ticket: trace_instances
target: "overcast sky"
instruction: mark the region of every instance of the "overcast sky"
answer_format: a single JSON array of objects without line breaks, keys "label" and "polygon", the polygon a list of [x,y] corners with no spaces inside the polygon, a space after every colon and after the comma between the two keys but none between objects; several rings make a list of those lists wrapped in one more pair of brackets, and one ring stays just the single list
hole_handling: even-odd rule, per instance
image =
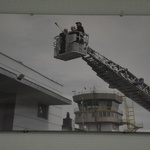
[{"label": "overcast sky", "polygon": [[[32,15],[34,16],[26,15],[8,15],[0,14],[0,52],[4,53],[13,58],[22,62],[26,65],[36,70],[50,78],[64,85],[64,95],[71,98],[73,94],[72,91],[76,90],[78,92],[84,91],[84,86],[89,91],[95,86],[99,92],[106,92],[113,91],[108,88],[108,84],[95,75],[97,74],[80,58],[65,62],[57,59],[53,59],[54,49],[53,45],[54,37],[60,33],[60,30],[55,24],[56,21],[62,29],[67,28],[69,31],[71,26],[75,25],[75,22],[80,21],[83,25],[86,33],[89,34],[89,46],[106,57],[117,63],[123,67],[128,68],[133,74],[139,78],[142,77],[144,78],[146,84],[150,85],[150,70],[149,66],[150,62],[150,49],[149,51],[150,43],[150,17],[138,16],[135,17],[127,16],[122,17],[118,16],[70,16]],[[144,130],[150,130],[150,113],[141,107],[134,103],[135,108],[136,120],[137,123],[143,122],[144,126]],[[74,104],[73,107],[66,106],[64,110],[73,112]]]}]

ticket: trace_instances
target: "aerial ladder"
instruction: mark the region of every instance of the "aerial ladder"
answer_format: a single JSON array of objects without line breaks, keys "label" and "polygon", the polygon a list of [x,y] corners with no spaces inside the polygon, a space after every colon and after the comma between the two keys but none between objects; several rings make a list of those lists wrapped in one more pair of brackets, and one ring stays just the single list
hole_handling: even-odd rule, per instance
[{"label": "aerial ladder", "polygon": [[[126,68],[122,67],[118,64],[107,58],[94,50],[88,46],[89,36],[86,34],[81,33],[79,34],[67,34],[65,40],[65,49],[64,53],[58,53],[61,49],[61,44],[62,42],[59,35],[54,38],[55,39],[54,46],[54,58],[66,61],[74,59],[81,57],[92,69],[92,70],[96,72],[97,76],[99,77],[109,84],[109,88],[113,88],[118,90],[124,94],[127,97],[131,99],[147,110],[150,111],[150,87],[145,83],[143,78],[138,78],[134,75]],[[77,39],[79,40],[77,42],[76,38]]]}]

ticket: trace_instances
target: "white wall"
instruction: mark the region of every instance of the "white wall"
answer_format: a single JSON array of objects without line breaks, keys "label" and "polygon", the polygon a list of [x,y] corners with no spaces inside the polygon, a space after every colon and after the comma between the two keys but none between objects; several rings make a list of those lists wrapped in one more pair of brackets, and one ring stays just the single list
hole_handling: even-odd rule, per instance
[{"label": "white wall", "polygon": [[49,126],[49,130],[58,130],[56,131],[60,130],[58,131],[62,130],[63,119],[62,116],[62,106],[49,106],[49,119],[50,123]]},{"label": "white wall", "polygon": [[44,119],[37,116],[38,106],[38,101],[31,99],[33,98],[26,95],[25,96],[21,95],[18,95],[16,99],[16,103],[15,110],[13,126],[13,130],[22,130],[26,129],[33,130],[61,130],[62,128],[62,121],[63,123],[62,114],[62,107],[60,106],[49,106],[48,119]]}]

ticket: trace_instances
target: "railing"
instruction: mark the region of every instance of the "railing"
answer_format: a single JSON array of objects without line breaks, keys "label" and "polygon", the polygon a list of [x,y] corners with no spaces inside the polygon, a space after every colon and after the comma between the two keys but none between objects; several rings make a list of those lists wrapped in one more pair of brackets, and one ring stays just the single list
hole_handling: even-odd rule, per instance
[{"label": "railing", "polygon": [[85,122],[85,123],[88,122],[94,122],[92,123],[97,122],[115,122],[121,124],[123,124],[123,121],[121,115],[117,115],[119,114],[113,112],[113,114],[109,113],[109,116],[105,111],[105,115],[103,114],[100,115],[98,111],[91,111],[93,112],[89,111],[81,111],[83,112],[79,111],[81,112],[76,113],[75,120],[76,123],[80,123]]},{"label": "railing", "polygon": [[126,118],[124,121],[123,119],[123,124],[127,124],[127,129],[124,130],[127,132],[136,132],[138,129],[143,128],[143,123],[136,123],[131,121],[127,121]]},{"label": "railing", "polygon": [[[67,36],[72,35],[76,35],[76,38],[72,41],[67,43],[68,45],[68,46],[74,42],[78,42],[75,40],[78,39],[79,44],[81,40],[81,44],[84,44],[86,49],[89,41],[89,35],[85,33],[79,32],[73,32],[73,34],[68,34],[70,33],[66,34],[65,40],[67,37]],[[55,37],[54,38],[55,41],[53,43],[54,48],[57,54],[60,49],[61,41],[59,35]],[[68,48],[69,47],[65,48],[68,50],[67,52],[69,52],[69,51]]]},{"label": "railing", "polygon": [[90,93],[88,94],[93,93],[104,93],[115,94],[119,96],[123,96],[120,92],[113,90],[109,89],[111,90],[101,90],[93,89],[91,88],[90,90],[86,90],[86,89],[84,86],[85,89],[84,90],[80,92],[76,91],[72,91],[75,97],[75,95],[83,94],[87,94]]},{"label": "railing", "polygon": [[115,112],[121,114],[123,114],[123,111],[119,109],[117,110],[112,107],[103,106],[105,107],[95,106],[92,107],[90,106],[86,107],[83,107],[82,110],[76,109],[74,109],[74,113],[79,113],[91,111],[92,112],[97,112],[95,111],[99,112],[97,111],[101,112],[103,111],[107,111],[110,112],[108,111]]}]

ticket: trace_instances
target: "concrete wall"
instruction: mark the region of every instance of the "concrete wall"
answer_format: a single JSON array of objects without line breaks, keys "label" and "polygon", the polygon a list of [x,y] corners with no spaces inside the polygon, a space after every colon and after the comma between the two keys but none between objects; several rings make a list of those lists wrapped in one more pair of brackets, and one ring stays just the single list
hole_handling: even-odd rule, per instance
[{"label": "concrete wall", "polygon": [[0,132],[0,149],[3,150],[149,150],[150,148],[150,133],[132,133],[128,134],[120,133],[98,133],[94,132],[88,133],[90,132],[30,132],[26,133],[20,132],[16,132],[6,133],[2,132],[1,134]]},{"label": "concrete wall", "polygon": [[26,129],[33,130],[61,130],[62,128],[62,107],[60,106],[49,106],[48,119],[41,118],[37,116],[38,108],[38,101],[34,100],[32,100],[32,97],[20,95],[18,95],[16,99],[16,104],[15,109],[13,126],[13,130],[22,130]]},{"label": "concrete wall", "polygon": [[50,121],[49,126],[49,130],[55,130],[59,131],[62,130],[63,119],[62,116],[62,107],[64,106],[49,106],[49,123]]},{"label": "concrete wall", "polygon": [[119,131],[119,126],[114,124],[109,123],[109,124],[106,123],[102,123],[101,126],[101,131]]}]

